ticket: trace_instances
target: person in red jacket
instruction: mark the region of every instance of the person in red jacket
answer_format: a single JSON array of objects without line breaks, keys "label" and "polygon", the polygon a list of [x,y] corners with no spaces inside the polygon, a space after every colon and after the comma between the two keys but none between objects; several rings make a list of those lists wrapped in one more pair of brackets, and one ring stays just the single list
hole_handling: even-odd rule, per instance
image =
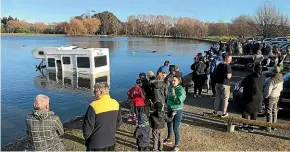
[{"label": "person in red jacket", "polygon": [[[145,94],[142,88],[142,81],[141,79],[137,79],[136,81],[136,85],[129,90],[127,94],[128,95],[128,99],[132,101],[134,107],[134,111],[136,116],[134,118],[133,116],[133,120],[136,120],[136,117],[138,117],[139,114],[144,112],[144,108],[145,104],[144,99],[145,101],[145,97],[144,93]],[[130,119],[129,117],[128,121],[130,121]],[[132,122],[132,118],[131,120]]]}]

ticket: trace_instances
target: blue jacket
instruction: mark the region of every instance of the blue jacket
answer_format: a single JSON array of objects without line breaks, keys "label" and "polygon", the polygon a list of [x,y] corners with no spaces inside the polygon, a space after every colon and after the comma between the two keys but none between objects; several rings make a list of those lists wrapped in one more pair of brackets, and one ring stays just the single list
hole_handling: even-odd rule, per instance
[{"label": "blue jacket", "polygon": [[211,61],[210,64],[210,73],[211,75],[215,75],[216,73],[216,68],[219,63],[223,62],[223,57],[221,56],[217,56],[214,58],[215,59]]},{"label": "blue jacket", "polygon": [[169,71],[169,66],[163,65],[165,66],[161,66],[158,70],[156,74],[157,76],[159,72],[164,72],[168,73]]}]

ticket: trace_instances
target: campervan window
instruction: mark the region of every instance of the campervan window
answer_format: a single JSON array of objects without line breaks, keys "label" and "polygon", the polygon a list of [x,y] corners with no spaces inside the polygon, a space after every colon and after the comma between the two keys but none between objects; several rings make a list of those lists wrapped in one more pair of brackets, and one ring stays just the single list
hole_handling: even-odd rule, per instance
[{"label": "campervan window", "polygon": [[56,81],[56,73],[49,73],[49,79],[53,81]]},{"label": "campervan window", "polygon": [[77,57],[77,64],[78,68],[90,68],[90,62],[89,57]]},{"label": "campervan window", "polygon": [[101,77],[95,78],[95,83],[102,82],[107,82],[108,77],[107,76],[103,76]]},{"label": "campervan window", "polygon": [[91,85],[91,83],[90,79],[79,77],[78,80],[78,87],[81,87],[85,88],[90,89]]},{"label": "campervan window", "polygon": [[43,51],[39,51],[38,54],[40,55],[44,55],[44,52]]},{"label": "campervan window", "polygon": [[55,67],[55,59],[53,58],[48,58],[48,66],[51,67]]},{"label": "campervan window", "polygon": [[62,57],[63,64],[70,64],[70,57]]},{"label": "campervan window", "polygon": [[106,66],[107,64],[107,57],[105,56],[95,56],[94,59],[95,65],[95,69],[97,67]]}]

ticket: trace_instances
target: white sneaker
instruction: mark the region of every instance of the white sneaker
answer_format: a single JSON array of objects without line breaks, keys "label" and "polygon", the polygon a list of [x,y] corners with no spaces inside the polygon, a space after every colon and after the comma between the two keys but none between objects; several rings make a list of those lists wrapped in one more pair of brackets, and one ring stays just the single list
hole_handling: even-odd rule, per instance
[{"label": "white sneaker", "polygon": [[223,114],[221,116],[222,118],[227,117],[228,117],[228,113]]}]

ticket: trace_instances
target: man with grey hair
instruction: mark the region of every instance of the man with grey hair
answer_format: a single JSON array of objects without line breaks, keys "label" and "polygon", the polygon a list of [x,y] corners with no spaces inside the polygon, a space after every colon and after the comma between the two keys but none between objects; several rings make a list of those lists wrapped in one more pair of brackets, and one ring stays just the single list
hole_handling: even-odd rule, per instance
[{"label": "man with grey hair", "polygon": [[49,110],[49,97],[45,95],[41,94],[40,94],[36,96],[36,97],[33,105],[34,109],[33,113],[26,116],[27,134],[28,136],[31,140],[33,144],[33,150],[38,151],[65,151],[65,150],[64,146],[59,137],[60,136],[64,134],[63,124],[61,123],[60,119],[54,112],[50,111]]},{"label": "man with grey hair", "polygon": [[[278,107],[277,107],[280,94],[283,89],[283,77],[281,73],[280,74],[280,70],[279,66],[275,66],[273,70],[274,75],[268,80],[264,91],[264,97],[265,101],[266,113],[267,122],[272,122],[276,123],[277,121]],[[266,131],[271,132],[271,127],[268,127]]]},{"label": "man with grey hair", "polygon": [[83,135],[85,139],[85,144],[88,151],[114,151],[116,142],[115,138],[115,134],[117,130],[117,128],[121,125],[122,119],[120,111],[120,107],[118,102],[110,97],[109,92],[109,88],[108,83],[104,82],[100,82],[95,84],[94,89],[94,93],[96,97],[95,101],[91,102],[84,117],[83,126]]}]

